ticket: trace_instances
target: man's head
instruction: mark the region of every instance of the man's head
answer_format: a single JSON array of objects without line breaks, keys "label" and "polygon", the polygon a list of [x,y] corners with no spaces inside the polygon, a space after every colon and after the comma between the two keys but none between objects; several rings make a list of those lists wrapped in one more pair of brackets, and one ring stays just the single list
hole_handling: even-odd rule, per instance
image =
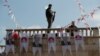
[{"label": "man's head", "polygon": [[8,38],[12,38],[12,32],[11,32],[7,34],[7,36]]},{"label": "man's head", "polygon": [[51,8],[52,6],[52,4],[50,4],[49,3],[48,8]]},{"label": "man's head", "polygon": [[75,25],[75,21],[71,21],[73,22],[70,24]]}]

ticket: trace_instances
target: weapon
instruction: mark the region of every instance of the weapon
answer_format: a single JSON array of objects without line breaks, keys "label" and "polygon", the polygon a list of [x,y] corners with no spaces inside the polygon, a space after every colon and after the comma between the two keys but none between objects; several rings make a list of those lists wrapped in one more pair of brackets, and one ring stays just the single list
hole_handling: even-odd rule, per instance
[{"label": "weapon", "polygon": [[55,18],[56,11],[55,13],[55,11],[53,12],[54,14],[52,18],[52,24],[54,22]]}]

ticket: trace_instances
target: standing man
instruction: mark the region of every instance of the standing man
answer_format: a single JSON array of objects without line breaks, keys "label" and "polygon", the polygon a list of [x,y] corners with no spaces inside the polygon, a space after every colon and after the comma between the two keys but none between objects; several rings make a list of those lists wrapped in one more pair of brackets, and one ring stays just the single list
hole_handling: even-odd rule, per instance
[{"label": "standing man", "polygon": [[15,56],[15,50],[14,43],[14,39],[12,37],[12,32],[8,33],[5,39],[6,41],[6,45],[5,50],[6,56],[8,56],[8,54],[11,50],[13,52],[13,56]]},{"label": "standing man", "polygon": [[52,4],[49,4],[47,9],[46,10],[46,16],[48,24],[48,28],[51,28],[53,22],[55,17],[55,13],[57,12],[51,10],[52,6]]},{"label": "standing man", "polygon": [[84,52],[85,49],[84,40],[84,38],[80,33],[80,31],[75,31],[77,32],[73,32],[75,33],[74,37],[76,49],[76,55],[78,52],[78,47],[79,49],[81,45],[82,48]]},{"label": "standing man", "polygon": [[42,34],[35,34],[33,40],[33,44],[32,42],[33,46],[32,49],[33,47],[33,56],[36,56],[37,51],[39,54],[39,56],[43,55],[42,54],[41,51],[42,53]]},{"label": "standing man", "polygon": [[70,26],[67,28],[71,29],[70,32],[70,36],[73,37],[74,37],[74,33],[77,29],[77,26],[75,25],[75,21],[72,21]]},{"label": "standing man", "polygon": [[67,49],[69,51],[71,56],[72,56],[71,46],[70,37],[68,32],[64,33],[63,32],[63,31],[60,32],[61,36],[61,40],[62,50],[62,56],[65,56],[66,54]]},{"label": "standing man", "polygon": [[28,33],[23,33],[25,32],[21,33],[21,34],[20,38],[21,36],[20,41],[20,55],[23,50],[24,49],[26,53],[24,54],[27,56],[28,50],[28,41],[29,43],[28,37],[30,37],[26,34]]},{"label": "standing man", "polygon": [[[56,55],[56,38],[54,33],[50,33],[48,34],[48,55],[52,56],[53,55],[55,56]],[[53,52],[52,51],[53,51]],[[52,53],[51,52],[52,52]]]}]

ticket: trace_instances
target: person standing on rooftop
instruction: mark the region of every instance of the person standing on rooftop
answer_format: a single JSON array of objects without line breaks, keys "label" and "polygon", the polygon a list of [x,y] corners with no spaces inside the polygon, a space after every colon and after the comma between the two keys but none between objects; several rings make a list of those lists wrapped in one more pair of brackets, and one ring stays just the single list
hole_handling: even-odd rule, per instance
[{"label": "person standing on rooftop", "polygon": [[54,23],[55,13],[57,12],[53,11],[52,10],[52,4],[49,4],[47,9],[46,10],[45,14],[46,14],[47,21],[48,25],[47,29],[48,27],[48,29],[51,28],[53,21]]}]

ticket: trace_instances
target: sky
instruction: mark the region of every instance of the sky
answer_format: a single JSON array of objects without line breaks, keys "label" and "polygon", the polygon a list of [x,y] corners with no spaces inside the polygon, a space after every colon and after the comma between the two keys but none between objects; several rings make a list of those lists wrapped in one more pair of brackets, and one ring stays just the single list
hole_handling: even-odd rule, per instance
[{"label": "sky", "polygon": [[[75,0],[9,0],[8,2],[11,7],[12,10],[16,18],[16,20],[21,27],[28,28],[47,28],[47,23],[45,15],[45,8],[49,5],[47,4],[52,4],[53,6],[52,8],[55,12],[56,10],[56,15],[55,20],[52,26],[52,28],[55,28],[64,26],[68,24],[72,21],[77,20],[77,17],[78,19],[81,15],[79,7],[76,2]],[[0,33],[0,37],[1,41],[2,39],[5,35],[6,34],[5,29],[7,29],[12,28],[10,29],[16,28],[16,27],[13,21],[9,15],[8,14],[9,11],[7,10],[9,9],[3,6],[4,5],[4,1],[2,0],[0,0],[0,30],[1,28]],[[91,10],[92,10],[98,6],[100,6],[100,0],[80,0],[81,4],[82,4],[84,9],[86,12],[87,13],[91,12]],[[90,18],[86,18],[87,22],[91,27],[100,26],[100,10],[99,10],[94,14],[94,18],[88,17]],[[85,27],[85,25],[81,22],[77,23],[79,24],[75,24],[79,27]],[[4,42],[3,40],[2,42]],[[2,44],[1,42],[0,44]]]}]

